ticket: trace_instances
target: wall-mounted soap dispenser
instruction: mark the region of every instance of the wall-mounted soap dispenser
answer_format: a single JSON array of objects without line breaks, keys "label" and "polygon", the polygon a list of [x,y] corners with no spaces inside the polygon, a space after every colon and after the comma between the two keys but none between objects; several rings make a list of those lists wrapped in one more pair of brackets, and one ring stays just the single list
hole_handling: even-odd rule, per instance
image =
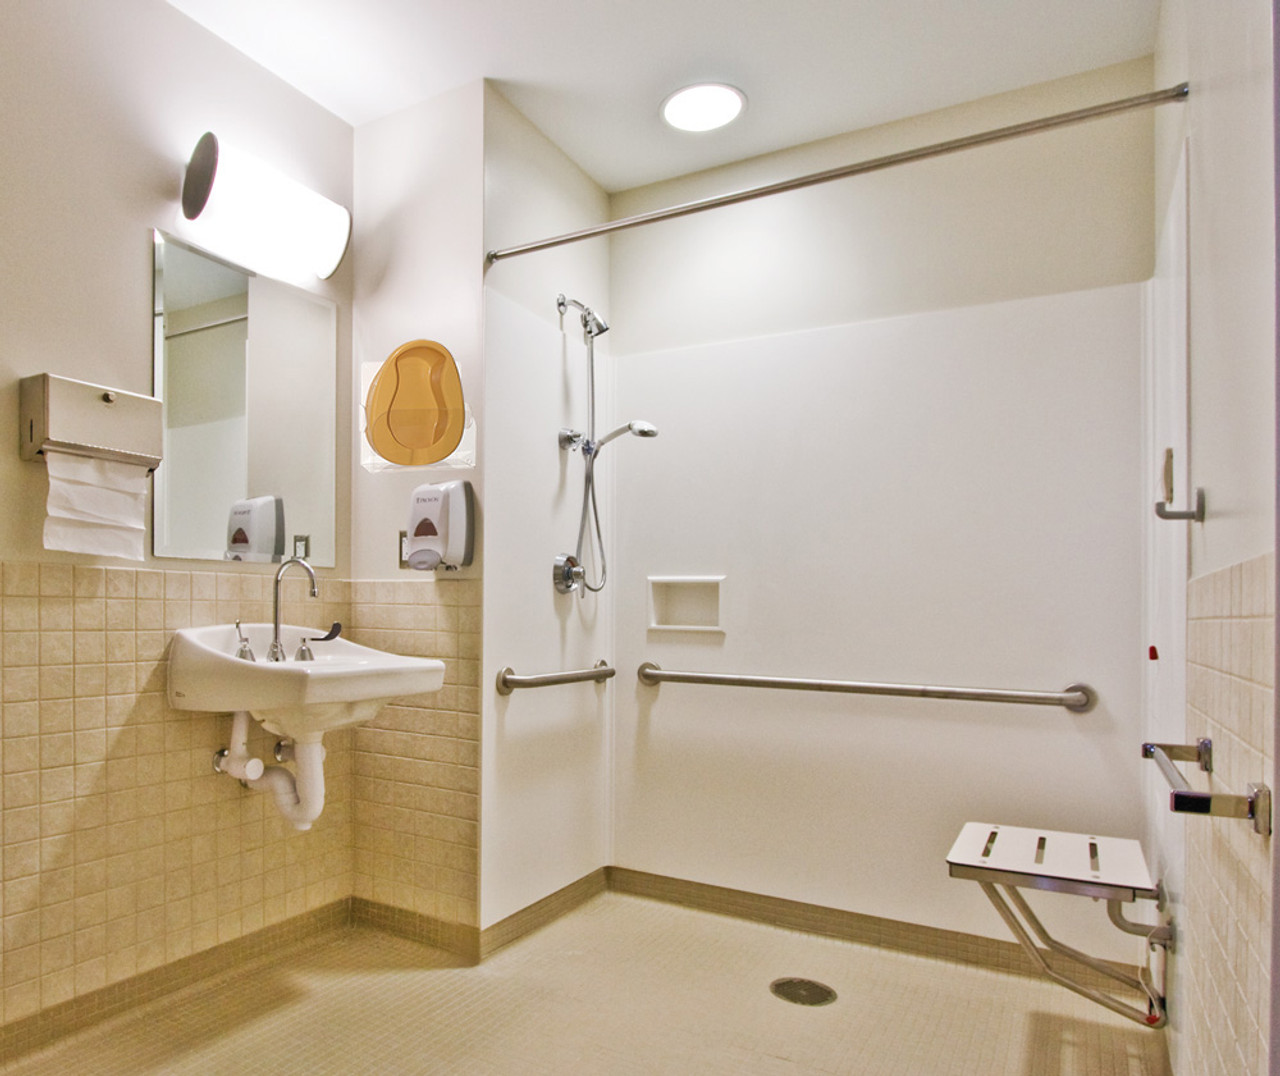
[{"label": "wall-mounted soap dispenser", "polygon": [[228,517],[226,559],[253,562],[279,562],[283,559],[285,526],[283,498],[268,495],[234,502]]},{"label": "wall-mounted soap dispenser", "polygon": [[406,560],[409,567],[416,570],[455,569],[471,564],[474,550],[474,493],[470,481],[460,480],[437,485],[427,484],[418,486],[411,495],[407,540]]}]

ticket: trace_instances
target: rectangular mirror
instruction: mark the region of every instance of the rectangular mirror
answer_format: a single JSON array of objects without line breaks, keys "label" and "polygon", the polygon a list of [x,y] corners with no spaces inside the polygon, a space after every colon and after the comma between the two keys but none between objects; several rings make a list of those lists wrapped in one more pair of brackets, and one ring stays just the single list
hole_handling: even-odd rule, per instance
[{"label": "rectangular mirror", "polygon": [[298,554],[317,566],[335,566],[336,307],[331,301],[233,265],[157,231],[154,246],[153,392],[164,405],[164,458],[154,475],[153,550],[156,557],[273,562]]}]

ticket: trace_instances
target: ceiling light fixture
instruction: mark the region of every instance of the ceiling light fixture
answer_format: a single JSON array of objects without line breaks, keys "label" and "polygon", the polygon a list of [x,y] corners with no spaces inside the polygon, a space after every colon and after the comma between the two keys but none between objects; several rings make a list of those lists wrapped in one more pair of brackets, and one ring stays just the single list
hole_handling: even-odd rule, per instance
[{"label": "ceiling light fixture", "polygon": [[725,84],[707,83],[693,85],[682,89],[669,96],[662,105],[662,116],[669,125],[683,131],[702,132],[717,129],[733,121],[741,112],[745,105],[745,94],[733,87]]},{"label": "ceiling light fixture", "polygon": [[192,223],[183,231],[211,252],[251,270],[283,280],[300,283],[313,276],[325,280],[337,269],[348,247],[352,222],[348,210],[284,175],[254,157],[222,143],[209,131],[199,139],[186,170],[182,194],[183,216]]}]

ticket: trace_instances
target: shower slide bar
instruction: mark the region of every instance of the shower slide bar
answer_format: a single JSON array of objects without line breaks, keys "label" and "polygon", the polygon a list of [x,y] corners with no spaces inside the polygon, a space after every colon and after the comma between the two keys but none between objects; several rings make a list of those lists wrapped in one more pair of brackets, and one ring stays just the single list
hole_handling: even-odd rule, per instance
[{"label": "shower slide bar", "polygon": [[1169,809],[1174,812],[1247,819],[1252,821],[1255,833],[1270,837],[1272,830],[1271,791],[1265,784],[1248,783],[1246,795],[1239,795],[1193,791],[1174,761],[1196,761],[1204,772],[1213,772],[1212,739],[1202,738],[1192,745],[1146,743],[1142,744],[1142,757],[1154,760],[1171,788]]},{"label": "shower slide bar", "polygon": [[698,684],[908,697],[1039,705],[1057,705],[1075,712],[1089,712],[1097,703],[1097,694],[1087,685],[1075,682],[1060,692],[1049,692],[962,687],[912,685],[757,676],[665,670],[651,662],[643,662],[636,673],[641,683],[653,686],[665,681]]},{"label": "shower slide bar", "polygon": [[1134,110],[1185,100],[1191,90],[1186,82],[1172,87],[953,139],[795,178],[620,219],[542,240],[487,252],[486,263],[491,264],[507,258],[553,248],[639,226],[680,217],[857,175],[868,173],[1035,133]]},{"label": "shower slide bar", "polygon": [[616,670],[603,659],[590,669],[531,675],[516,675],[510,667],[505,667],[497,674],[496,685],[498,695],[510,695],[516,688],[532,688],[591,681],[602,682],[616,675]]}]

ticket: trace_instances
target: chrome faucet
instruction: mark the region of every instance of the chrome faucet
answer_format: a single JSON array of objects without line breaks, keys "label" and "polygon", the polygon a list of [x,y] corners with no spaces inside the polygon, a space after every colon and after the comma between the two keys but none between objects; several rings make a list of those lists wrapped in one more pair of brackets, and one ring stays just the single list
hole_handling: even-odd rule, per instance
[{"label": "chrome faucet", "polygon": [[310,579],[310,593],[313,598],[318,597],[318,587],[314,570],[303,558],[293,557],[282,563],[275,576],[273,604],[273,635],[267,656],[268,662],[280,662],[286,660],[284,649],[280,641],[281,617],[280,607],[281,583],[282,578],[291,565],[297,565],[305,570]]}]

